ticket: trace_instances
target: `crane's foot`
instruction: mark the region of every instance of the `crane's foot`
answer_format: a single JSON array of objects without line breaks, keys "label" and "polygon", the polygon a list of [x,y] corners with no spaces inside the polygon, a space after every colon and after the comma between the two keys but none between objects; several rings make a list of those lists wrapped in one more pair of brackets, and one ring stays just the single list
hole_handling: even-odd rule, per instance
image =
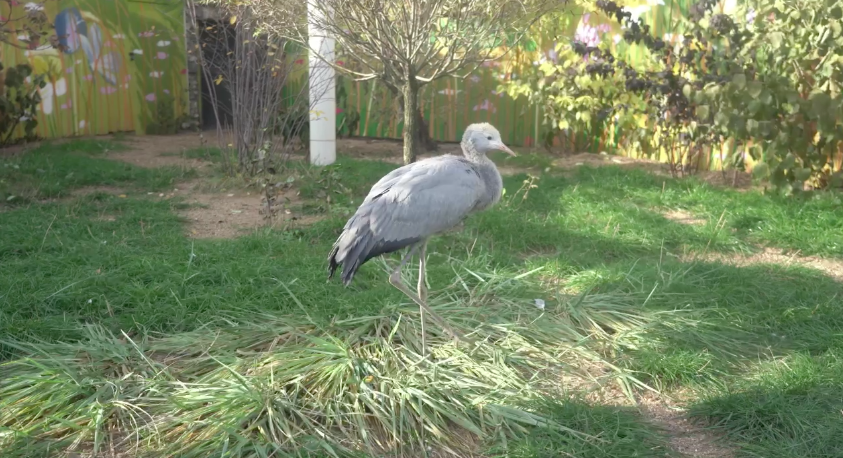
[{"label": "crane's foot", "polygon": [[402,283],[401,274],[400,269],[397,269],[391,273],[389,277],[389,280],[390,284],[402,291],[403,284]]}]

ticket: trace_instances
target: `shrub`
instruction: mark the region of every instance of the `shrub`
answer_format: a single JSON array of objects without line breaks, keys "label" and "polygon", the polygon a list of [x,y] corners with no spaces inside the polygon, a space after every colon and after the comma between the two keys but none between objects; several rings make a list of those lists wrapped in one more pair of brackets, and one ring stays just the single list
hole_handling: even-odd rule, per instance
[{"label": "shrub", "polygon": [[37,126],[37,109],[42,99],[38,90],[46,85],[43,75],[32,76],[32,69],[29,65],[20,64],[5,70],[0,62],[0,74],[5,77],[0,79],[0,147],[5,146],[14,141],[13,137],[18,126],[23,122],[24,134],[24,139],[30,140],[35,137],[34,130]]},{"label": "shrub", "polygon": [[800,0],[793,3],[765,0],[740,6],[733,16],[714,11],[715,1],[706,0],[694,6],[686,19],[678,27],[683,32],[673,44],[653,36],[649,26],[613,1],[599,0],[596,7],[624,26],[623,40],[629,45],[644,48],[646,59],[636,65],[604,46],[577,41],[557,47],[558,61],[539,64],[532,77],[509,82],[504,88],[512,95],[527,95],[544,107],[547,124],[558,130],[579,129],[594,133],[611,122],[635,145],[645,150],[665,152],[675,174],[693,172],[708,153],[728,141],[738,145],[737,152],[720,157],[733,167],[744,168],[745,152],[757,163],[752,170],[757,178],[768,180],[788,193],[802,189],[805,183],[813,187],[843,186],[841,172],[833,172],[834,155],[843,148],[843,100],[840,93],[841,66],[843,62],[843,0]]}]

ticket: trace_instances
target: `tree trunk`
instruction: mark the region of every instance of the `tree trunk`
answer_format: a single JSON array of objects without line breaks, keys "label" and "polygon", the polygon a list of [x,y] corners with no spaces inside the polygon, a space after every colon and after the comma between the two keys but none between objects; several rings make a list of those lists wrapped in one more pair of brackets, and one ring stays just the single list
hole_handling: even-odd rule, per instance
[{"label": "tree trunk", "polygon": [[417,142],[416,127],[418,107],[418,85],[412,78],[408,78],[408,81],[402,86],[402,91],[404,106],[403,114],[404,118],[403,135],[403,152],[404,164],[409,164],[416,161],[417,151]]},{"label": "tree trunk", "polygon": [[[416,133],[416,148],[424,148],[425,151],[431,152],[437,150],[438,146],[434,140],[430,137],[429,132],[428,125],[425,120],[418,102],[418,95],[419,87],[415,85],[416,93],[416,112],[414,129]],[[404,88],[399,89],[391,85],[387,85],[396,97],[406,120],[406,108],[404,100]]]},{"label": "tree trunk", "polygon": [[420,107],[416,111],[416,130],[417,141],[419,145],[429,152],[436,151],[438,147],[435,141],[430,137],[429,132],[428,125],[425,120]]}]

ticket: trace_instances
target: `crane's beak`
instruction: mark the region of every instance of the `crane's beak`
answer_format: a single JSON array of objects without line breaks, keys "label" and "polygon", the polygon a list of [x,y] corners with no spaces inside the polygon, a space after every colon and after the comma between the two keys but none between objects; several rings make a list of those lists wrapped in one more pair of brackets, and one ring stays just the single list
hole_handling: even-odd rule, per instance
[{"label": "crane's beak", "polygon": [[505,152],[511,156],[515,157],[516,155],[517,157],[516,153],[509,148],[501,142],[497,142],[499,143],[494,144],[494,147],[499,150]]}]

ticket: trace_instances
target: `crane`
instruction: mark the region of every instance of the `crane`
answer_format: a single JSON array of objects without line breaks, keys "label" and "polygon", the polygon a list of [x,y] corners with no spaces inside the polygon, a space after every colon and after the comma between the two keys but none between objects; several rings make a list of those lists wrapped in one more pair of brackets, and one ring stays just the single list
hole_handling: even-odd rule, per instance
[{"label": "crane", "polygon": [[[372,188],[353,216],[348,220],[328,256],[329,281],[340,266],[343,284],[347,287],[352,281],[357,270],[370,259],[408,247],[408,252],[390,275],[389,282],[412,300],[419,306],[422,329],[422,348],[425,349],[424,336],[425,314],[429,315],[447,332],[457,339],[465,338],[452,328],[427,305],[426,274],[426,249],[429,238],[453,228],[473,213],[488,209],[500,200],[503,187],[502,178],[494,163],[485,155],[488,151],[501,150],[512,156],[517,155],[503,143],[497,129],[489,123],[474,123],[467,127],[460,143],[463,155],[445,155],[426,159],[405,165],[392,171],[380,179]],[[419,256],[419,272],[416,294],[401,280],[401,270],[417,251]]]}]

